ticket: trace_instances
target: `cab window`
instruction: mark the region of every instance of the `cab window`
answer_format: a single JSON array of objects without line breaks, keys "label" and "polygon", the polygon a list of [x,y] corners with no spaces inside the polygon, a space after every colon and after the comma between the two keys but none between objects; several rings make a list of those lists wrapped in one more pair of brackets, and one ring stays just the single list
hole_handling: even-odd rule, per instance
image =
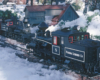
[{"label": "cab window", "polygon": [[69,36],[68,40],[69,38],[69,43],[74,43],[74,42],[86,39],[90,38],[89,37],[89,35],[87,34],[83,35],[70,36]]},{"label": "cab window", "polygon": [[61,37],[61,44],[64,44],[64,37]]},{"label": "cab window", "polygon": [[55,36],[53,36],[53,44],[55,45],[59,45],[59,37]]},{"label": "cab window", "polygon": [[81,35],[81,39],[83,40],[84,39],[84,35]]},{"label": "cab window", "polygon": [[56,45],[57,45],[57,36],[54,36],[53,39],[53,44]]},{"label": "cab window", "polygon": [[73,43],[73,36],[69,36],[69,43]]},{"label": "cab window", "polygon": [[84,35],[84,39],[88,39],[88,35]]}]

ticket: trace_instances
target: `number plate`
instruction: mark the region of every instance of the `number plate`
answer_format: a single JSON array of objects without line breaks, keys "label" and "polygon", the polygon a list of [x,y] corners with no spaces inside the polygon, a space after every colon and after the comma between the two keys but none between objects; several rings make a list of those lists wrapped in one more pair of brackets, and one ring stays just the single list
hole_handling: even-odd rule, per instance
[{"label": "number plate", "polygon": [[60,47],[58,46],[52,45],[52,53],[58,55],[60,55]]}]

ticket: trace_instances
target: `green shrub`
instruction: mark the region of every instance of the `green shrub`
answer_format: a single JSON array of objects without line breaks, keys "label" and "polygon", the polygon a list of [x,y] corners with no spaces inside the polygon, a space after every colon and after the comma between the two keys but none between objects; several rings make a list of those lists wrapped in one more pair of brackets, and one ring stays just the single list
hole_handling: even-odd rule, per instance
[{"label": "green shrub", "polygon": [[72,5],[75,10],[79,10],[81,7],[75,3],[72,4]]},{"label": "green shrub", "polygon": [[11,19],[12,17],[17,18],[17,14],[16,13],[12,13],[12,11],[7,10],[5,11],[0,11],[0,18],[1,16],[3,21],[7,19]]}]

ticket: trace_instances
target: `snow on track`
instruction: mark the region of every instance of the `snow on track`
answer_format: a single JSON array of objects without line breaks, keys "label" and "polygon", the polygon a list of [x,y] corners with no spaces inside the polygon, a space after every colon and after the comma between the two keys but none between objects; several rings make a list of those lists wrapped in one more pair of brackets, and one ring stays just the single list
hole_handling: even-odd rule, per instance
[{"label": "snow on track", "polygon": [[18,58],[19,57],[15,56],[16,50],[12,49],[8,47],[2,48],[4,47],[0,47],[0,80],[75,80],[77,79],[70,74],[69,76],[67,73],[67,75],[63,72],[59,71],[61,70],[47,69],[43,68],[43,65],[39,63],[28,62],[27,60]]}]

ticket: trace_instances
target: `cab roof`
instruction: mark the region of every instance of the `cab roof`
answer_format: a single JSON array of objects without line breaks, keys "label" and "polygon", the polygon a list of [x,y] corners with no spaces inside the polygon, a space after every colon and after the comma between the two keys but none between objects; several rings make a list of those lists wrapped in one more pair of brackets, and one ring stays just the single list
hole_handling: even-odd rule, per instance
[{"label": "cab roof", "polygon": [[56,36],[68,36],[74,34],[74,35],[77,34],[86,34],[88,32],[80,32],[76,30],[71,30],[63,31],[59,30],[51,33],[53,34],[51,35]]}]

